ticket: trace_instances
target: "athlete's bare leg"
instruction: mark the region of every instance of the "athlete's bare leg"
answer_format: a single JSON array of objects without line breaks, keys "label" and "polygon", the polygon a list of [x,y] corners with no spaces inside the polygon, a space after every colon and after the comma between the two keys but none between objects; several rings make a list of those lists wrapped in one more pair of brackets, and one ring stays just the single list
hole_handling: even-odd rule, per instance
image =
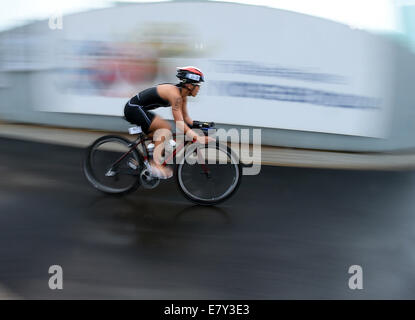
[{"label": "athlete's bare leg", "polygon": [[162,172],[164,176],[172,176],[172,171],[170,168],[162,166],[162,160],[161,160],[164,149],[164,141],[171,139],[171,127],[169,123],[165,120],[158,116],[156,116],[153,120],[149,129],[149,130],[153,135],[153,139],[155,146],[153,156],[153,160],[151,163],[152,166],[154,166]]}]

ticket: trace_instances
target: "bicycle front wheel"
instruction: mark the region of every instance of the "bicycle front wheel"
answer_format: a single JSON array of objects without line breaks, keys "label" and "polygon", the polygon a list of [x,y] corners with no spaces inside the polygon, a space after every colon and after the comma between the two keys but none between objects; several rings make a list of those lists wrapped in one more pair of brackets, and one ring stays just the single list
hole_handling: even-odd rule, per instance
[{"label": "bicycle front wheel", "polygon": [[139,173],[142,168],[142,162],[138,152],[134,148],[130,153],[130,141],[122,137],[116,136],[104,136],[93,143],[86,151],[83,167],[84,174],[88,181],[97,189],[103,192],[111,194],[123,194],[136,190],[140,184],[139,179]]},{"label": "bicycle front wheel", "polygon": [[218,144],[216,145],[197,146],[191,145],[186,151],[183,163],[177,165],[176,170],[176,177],[179,188],[187,199],[199,204],[206,205],[214,205],[229,199],[237,190],[241,182],[242,170],[237,157],[228,146]]}]

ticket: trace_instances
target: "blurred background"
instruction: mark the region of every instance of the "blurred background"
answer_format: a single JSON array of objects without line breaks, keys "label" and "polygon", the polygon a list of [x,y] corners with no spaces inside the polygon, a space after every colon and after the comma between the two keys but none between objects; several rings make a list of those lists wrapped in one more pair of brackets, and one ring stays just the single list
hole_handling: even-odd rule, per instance
[{"label": "blurred background", "polygon": [[[121,118],[125,102],[142,89],[163,82],[175,82],[175,66],[197,65],[206,73],[207,81],[197,98],[189,101],[194,119],[214,121],[226,127],[263,128],[262,142],[267,145],[316,149],[351,151],[384,151],[414,148],[414,130],[412,125],[415,115],[412,108],[413,92],[411,85],[415,68],[413,50],[415,41],[413,27],[415,8],[411,1],[334,1],[318,0],[311,2],[297,1],[241,1],[237,2],[197,1],[129,2],[91,1],[65,2],[39,1],[35,4],[23,1],[7,1],[2,4],[0,43],[0,118],[4,120],[80,128],[125,131],[126,123]],[[168,109],[156,111],[166,119],[173,119]]]},{"label": "blurred background", "polygon": [[[155,2],[87,0],[55,1],[5,0],[0,6],[0,298],[49,298],[222,299],[376,299],[415,299],[414,273],[415,111],[415,0],[394,0],[159,1]],[[198,96],[189,100],[189,113],[194,120],[213,121],[221,128],[251,129],[260,127],[262,134],[262,169],[258,176],[245,176],[238,192],[228,201],[217,207],[194,206],[181,196],[173,179],[164,182],[155,190],[139,189],[136,193],[123,197],[109,197],[94,190],[82,175],[81,165],[86,145],[108,132],[126,133],[129,124],[122,119],[124,106],[128,99],[147,87],[166,82],[176,83],[176,66],[199,66],[207,76]],[[360,265],[364,273],[364,289],[352,291],[348,286],[350,265]],[[64,276],[64,290],[49,290],[50,265],[62,265]],[[172,120],[170,108],[160,108],[155,112],[167,119]]]}]

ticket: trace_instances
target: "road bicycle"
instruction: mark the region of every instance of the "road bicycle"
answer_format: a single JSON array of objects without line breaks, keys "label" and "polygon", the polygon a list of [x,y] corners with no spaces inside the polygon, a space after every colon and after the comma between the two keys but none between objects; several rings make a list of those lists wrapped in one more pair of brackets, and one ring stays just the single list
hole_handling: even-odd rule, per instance
[{"label": "road bicycle", "polygon": [[[187,199],[195,203],[205,205],[214,205],[222,202],[234,195],[240,185],[242,176],[242,166],[238,157],[229,146],[218,141],[204,145],[197,143],[196,140],[184,142],[177,146],[176,133],[170,141],[171,150],[165,152],[163,166],[167,165],[172,159],[176,166],[174,173],[178,188]],[[129,129],[129,135],[138,135],[134,142],[121,136],[113,135],[104,136],[98,139],[87,148],[83,164],[83,172],[88,181],[97,189],[105,193],[121,195],[135,191],[140,186],[147,189],[154,189],[159,185],[160,179],[151,175],[149,160],[152,156],[153,146],[151,138],[144,133],[138,125]],[[204,135],[208,135],[211,130],[215,130],[214,123],[200,122],[195,121],[192,128],[201,130]]]}]

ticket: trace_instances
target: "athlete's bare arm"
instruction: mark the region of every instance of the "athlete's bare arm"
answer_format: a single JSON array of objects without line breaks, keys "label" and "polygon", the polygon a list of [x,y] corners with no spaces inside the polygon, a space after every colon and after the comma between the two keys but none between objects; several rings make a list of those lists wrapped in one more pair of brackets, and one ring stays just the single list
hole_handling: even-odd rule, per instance
[{"label": "athlete's bare arm", "polygon": [[173,117],[176,124],[178,130],[185,132],[186,136],[192,139],[199,136],[192,130],[191,130],[187,123],[191,124],[193,123],[192,119],[188,116],[187,109],[187,98],[180,95],[180,89],[173,85],[165,84],[167,85],[158,85],[158,91],[159,95],[164,99],[169,101],[171,105]]},{"label": "athlete's bare arm", "polygon": [[187,125],[193,125],[193,121],[191,117],[189,116],[187,106],[187,97],[185,97],[183,102],[182,111],[183,116],[184,120],[185,121]]}]

